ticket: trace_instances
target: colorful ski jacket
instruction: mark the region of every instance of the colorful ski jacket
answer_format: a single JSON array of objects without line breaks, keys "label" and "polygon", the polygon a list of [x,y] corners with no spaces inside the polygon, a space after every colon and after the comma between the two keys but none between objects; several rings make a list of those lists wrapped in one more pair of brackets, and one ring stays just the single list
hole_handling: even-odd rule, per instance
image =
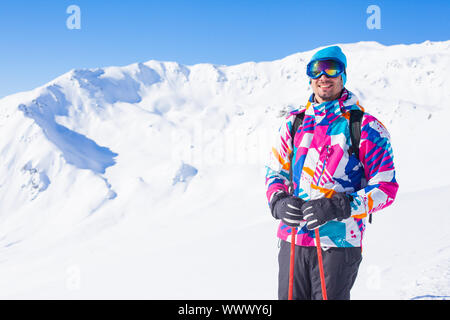
[{"label": "colorful ski jacket", "polygon": [[[293,194],[307,201],[323,197],[331,192],[343,192],[352,196],[351,207],[351,217],[342,221],[332,220],[319,228],[321,245],[331,247],[360,247],[365,229],[365,217],[388,206],[394,201],[398,188],[396,180],[390,136],[384,125],[369,113],[364,112],[361,124],[361,135],[358,160],[352,151],[349,124],[350,110],[357,109],[364,111],[356,96],[345,88],[339,99],[321,104],[315,103],[313,94],[305,107],[292,111],[280,129],[280,136],[276,144],[272,149],[270,161],[267,166],[266,181],[266,193],[269,204],[274,194],[280,191],[289,192],[289,173],[291,164],[293,169]],[[297,229],[296,244],[303,246],[315,246],[314,231],[309,231],[304,220]],[[299,128],[293,141],[290,133],[295,116],[303,112],[305,113],[303,123]],[[278,238],[290,242],[291,227],[281,222],[278,229]],[[288,158],[293,151],[292,163]]]}]

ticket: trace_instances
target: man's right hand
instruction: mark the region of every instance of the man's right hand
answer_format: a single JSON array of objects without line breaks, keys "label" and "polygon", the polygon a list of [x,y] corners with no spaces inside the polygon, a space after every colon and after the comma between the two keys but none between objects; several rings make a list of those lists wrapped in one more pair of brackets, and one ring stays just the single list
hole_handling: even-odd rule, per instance
[{"label": "man's right hand", "polygon": [[282,193],[275,194],[271,202],[271,208],[272,214],[276,219],[280,219],[287,225],[291,227],[297,227],[303,219],[303,214],[301,208],[305,201],[297,197],[282,192]]}]

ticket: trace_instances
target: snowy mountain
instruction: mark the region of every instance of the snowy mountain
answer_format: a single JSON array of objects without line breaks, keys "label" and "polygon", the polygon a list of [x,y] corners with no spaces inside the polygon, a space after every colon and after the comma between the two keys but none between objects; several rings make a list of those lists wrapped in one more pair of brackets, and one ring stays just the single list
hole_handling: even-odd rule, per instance
[{"label": "snowy mountain", "polygon": [[[304,104],[311,93],[304,69],[314,51],[296,53],[280,60],[231,66],[204,64],[187,66],[172,62],[151,61],[122,67],[72,71],[37,89],[0,99],[0,266],[0,298],[88,298],[192,299],[275,299],[277,283],[277,225],[267,209],[264,186],[265,163],[273,139],[286,111]],[[352,293],[354,299],[406,299],[450,296],[450,257],[449,210],[442,200],[450,195],[450,172],[445,170],[449,153],[445,139],[450,136],[450,85],[446,78],[450,71],[450,42],[427,42],[421,44],[385,46],[372,41],[341,45],[349,60],[347,88],[357,94],[364,108],[383,122],[391,133],[400,188],[397,201],[389,208],[377,214],[367,229],[360,273]]]}]

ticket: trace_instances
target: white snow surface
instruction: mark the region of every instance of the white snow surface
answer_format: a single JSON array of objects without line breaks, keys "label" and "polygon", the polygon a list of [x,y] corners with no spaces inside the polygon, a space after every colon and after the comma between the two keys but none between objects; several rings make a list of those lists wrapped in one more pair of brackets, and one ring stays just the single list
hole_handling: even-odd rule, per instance
[{"label": "white snow surface", "polygon": [[[315,50],[295,54],[279,60],[230,66],[203,64],[188,66],[173,62],[150,61],[122,67],[72,71],[37,89],[5,97],[0,102],[0,299],[277,299],[277,226],[268,209],[264,185],[265,163],[285,111],[305,104],[311,92],[304,68]],[[363,244],[363,260],[352,294],[352,299],[447,299],[450,295],[450,209],[446,201],[450,196],[449,146],[450,120],[450,41],[426,42],[420,44],[385,46],[375,42],[340,44],[349,60],[347,88],[359,96],[361,104],[387,126],[392,138],[399,191],[394,205],[374,215],[373,224],[368,224]]]}]

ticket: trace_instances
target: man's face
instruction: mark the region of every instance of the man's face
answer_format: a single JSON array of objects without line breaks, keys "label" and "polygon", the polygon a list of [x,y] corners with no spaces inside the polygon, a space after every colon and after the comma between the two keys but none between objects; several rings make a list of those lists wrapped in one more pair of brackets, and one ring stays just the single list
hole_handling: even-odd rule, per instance
[{"label": "man's face", "polygon": [[319,77],[319,78],[315,79],[311,79],[311,86],[316,98],[317,102],[321,103],[326,101],[330,101],[338,99],[343,88],[343,84],[342,75],[334,78],[328,77],[324,74]]}]

